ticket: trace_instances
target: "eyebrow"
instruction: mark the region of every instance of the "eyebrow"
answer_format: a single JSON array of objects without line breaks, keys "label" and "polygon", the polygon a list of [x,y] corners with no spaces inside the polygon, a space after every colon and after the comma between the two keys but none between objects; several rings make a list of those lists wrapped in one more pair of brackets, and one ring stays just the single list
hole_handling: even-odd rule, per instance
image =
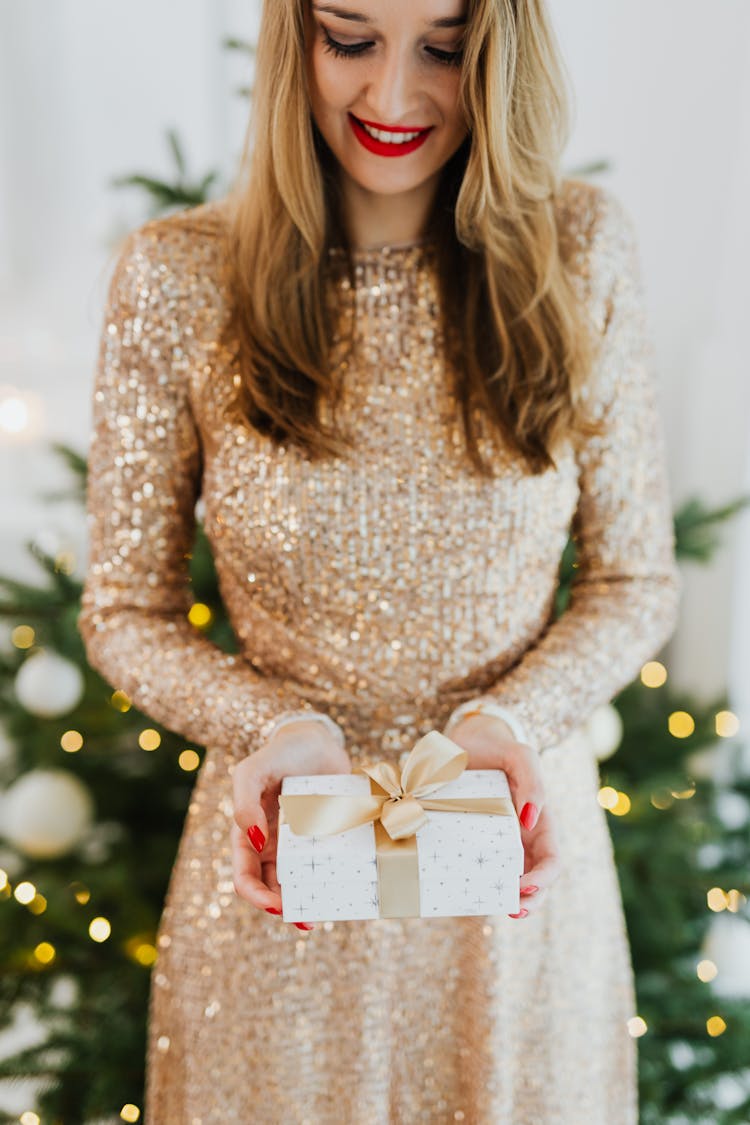
[{"label": "eyebrow", "polygon": [[[342,19],[356,22],[373,24],[377,22],[360,13],[330,5],[313,5],[316,11],[323,12],[334,15]],[[436,28],[447,28],[461,26],[467,22],[464,16],[446,17],[429,22],[428,26]]]}]

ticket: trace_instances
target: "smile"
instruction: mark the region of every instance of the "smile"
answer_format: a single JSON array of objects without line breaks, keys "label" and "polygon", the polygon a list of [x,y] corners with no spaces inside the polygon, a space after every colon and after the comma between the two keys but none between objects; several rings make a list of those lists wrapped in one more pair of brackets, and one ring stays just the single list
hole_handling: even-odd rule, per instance
[{"label": "smile", "polygon": [[430,133],[433,127],[417,131],[406,131],[401,129],[397,131],[383,131],[366,125],[350,113],[348,117],[355,136],[366,149],[378,155],[389,156],[396,156],[405,155],[414,151],[422,145]]}]

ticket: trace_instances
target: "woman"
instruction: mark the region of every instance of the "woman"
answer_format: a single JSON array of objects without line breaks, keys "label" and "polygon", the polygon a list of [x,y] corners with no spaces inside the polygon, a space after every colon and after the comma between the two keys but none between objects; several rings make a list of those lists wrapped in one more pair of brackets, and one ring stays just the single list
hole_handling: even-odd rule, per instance
[{"label": "woman", "polygon": [[[148,1125],[265,1121],[335,1125],[436,1122],[632,1125],[637,1120],[633,982],[617,877],[592,754],[575,733],[589,714],[628,684],[674,630],[680,594],[665,457],[633,224],[612,192],[559,175],[567,119],[560,63],[544,0],[358,0],[355,10],[308,0],[274,0],[263,5],[252,119],[241,171],[230,197],[147,223],[128,237],[112,279],[96,387],[90,473],[91,553],[80,624],[91,662],[145,712],[207,749],[185,824],[159,930],[151,995],[146,1114]],[[329,773],[402,756],[430,729],[442,729],[469,752],[469,767],[507,770],[526,848],[519,917],[392,918],[296,926],[282,921],[275,865],[278,792],[284,774]],[[198,499],[241,654],[225,655],[190,625],[186,563]],[[554,621],[560,557],[572,528],[580,554],[570,607]]]}]

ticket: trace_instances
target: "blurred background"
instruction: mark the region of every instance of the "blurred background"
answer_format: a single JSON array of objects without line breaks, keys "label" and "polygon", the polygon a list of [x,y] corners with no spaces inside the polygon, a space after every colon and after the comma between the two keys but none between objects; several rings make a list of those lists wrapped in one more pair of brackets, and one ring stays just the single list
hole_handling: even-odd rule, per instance
[{"label": "blurred background", "polygon": [[[202,747],[191,747],[135,712],[127,699],[87,669],[74,623],[87,550],[82,499],[90,422],[90,398],[109,274],[122,235],[152,216],[224,194],[235,168],[249,111],[260,0],[182,0],[180,7],[145,0],[0,0],[0,672],[0,1119],[29,1125],[141,1119],[145,1007],[156,923]],[[600,802],[609,809],[637,976],[639,1005],[628,1028],[639,1041],[643,1122],[750,1122],[750,831],[750,675],[750,371],[746,343],[750,281],[750,9],[745,0],[720,0],[709,9],[697,0],[549,0],[574,93],[575,126],[564,163],[567,172],[608,186],[621,198],[636,224],[656,354],[684,591],[680,624],[668,647],[584,731],[601,765]],[[231,648],[206,544],[200,539],[194,555],[194,626]],[[563,611],[572,557],[562,566],[559,611]]]}]

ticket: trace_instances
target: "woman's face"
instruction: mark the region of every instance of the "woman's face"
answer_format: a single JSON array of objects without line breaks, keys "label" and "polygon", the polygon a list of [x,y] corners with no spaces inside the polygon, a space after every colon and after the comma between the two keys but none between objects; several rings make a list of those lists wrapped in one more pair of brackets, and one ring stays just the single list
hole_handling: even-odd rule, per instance
[{"label": "woman's face", "polygon": [[[466,0],[306,0],[306,50],[312,117],[346,177],[367,192],[390,195],[411,191],[437,178],[440,170],[465,139],[468,131],[458,107],[458,97],[462,41],[466,24]],[[394,135],[373,137],[360,122],[408,137],[419,130],[421,134],[403,145]]]}]

